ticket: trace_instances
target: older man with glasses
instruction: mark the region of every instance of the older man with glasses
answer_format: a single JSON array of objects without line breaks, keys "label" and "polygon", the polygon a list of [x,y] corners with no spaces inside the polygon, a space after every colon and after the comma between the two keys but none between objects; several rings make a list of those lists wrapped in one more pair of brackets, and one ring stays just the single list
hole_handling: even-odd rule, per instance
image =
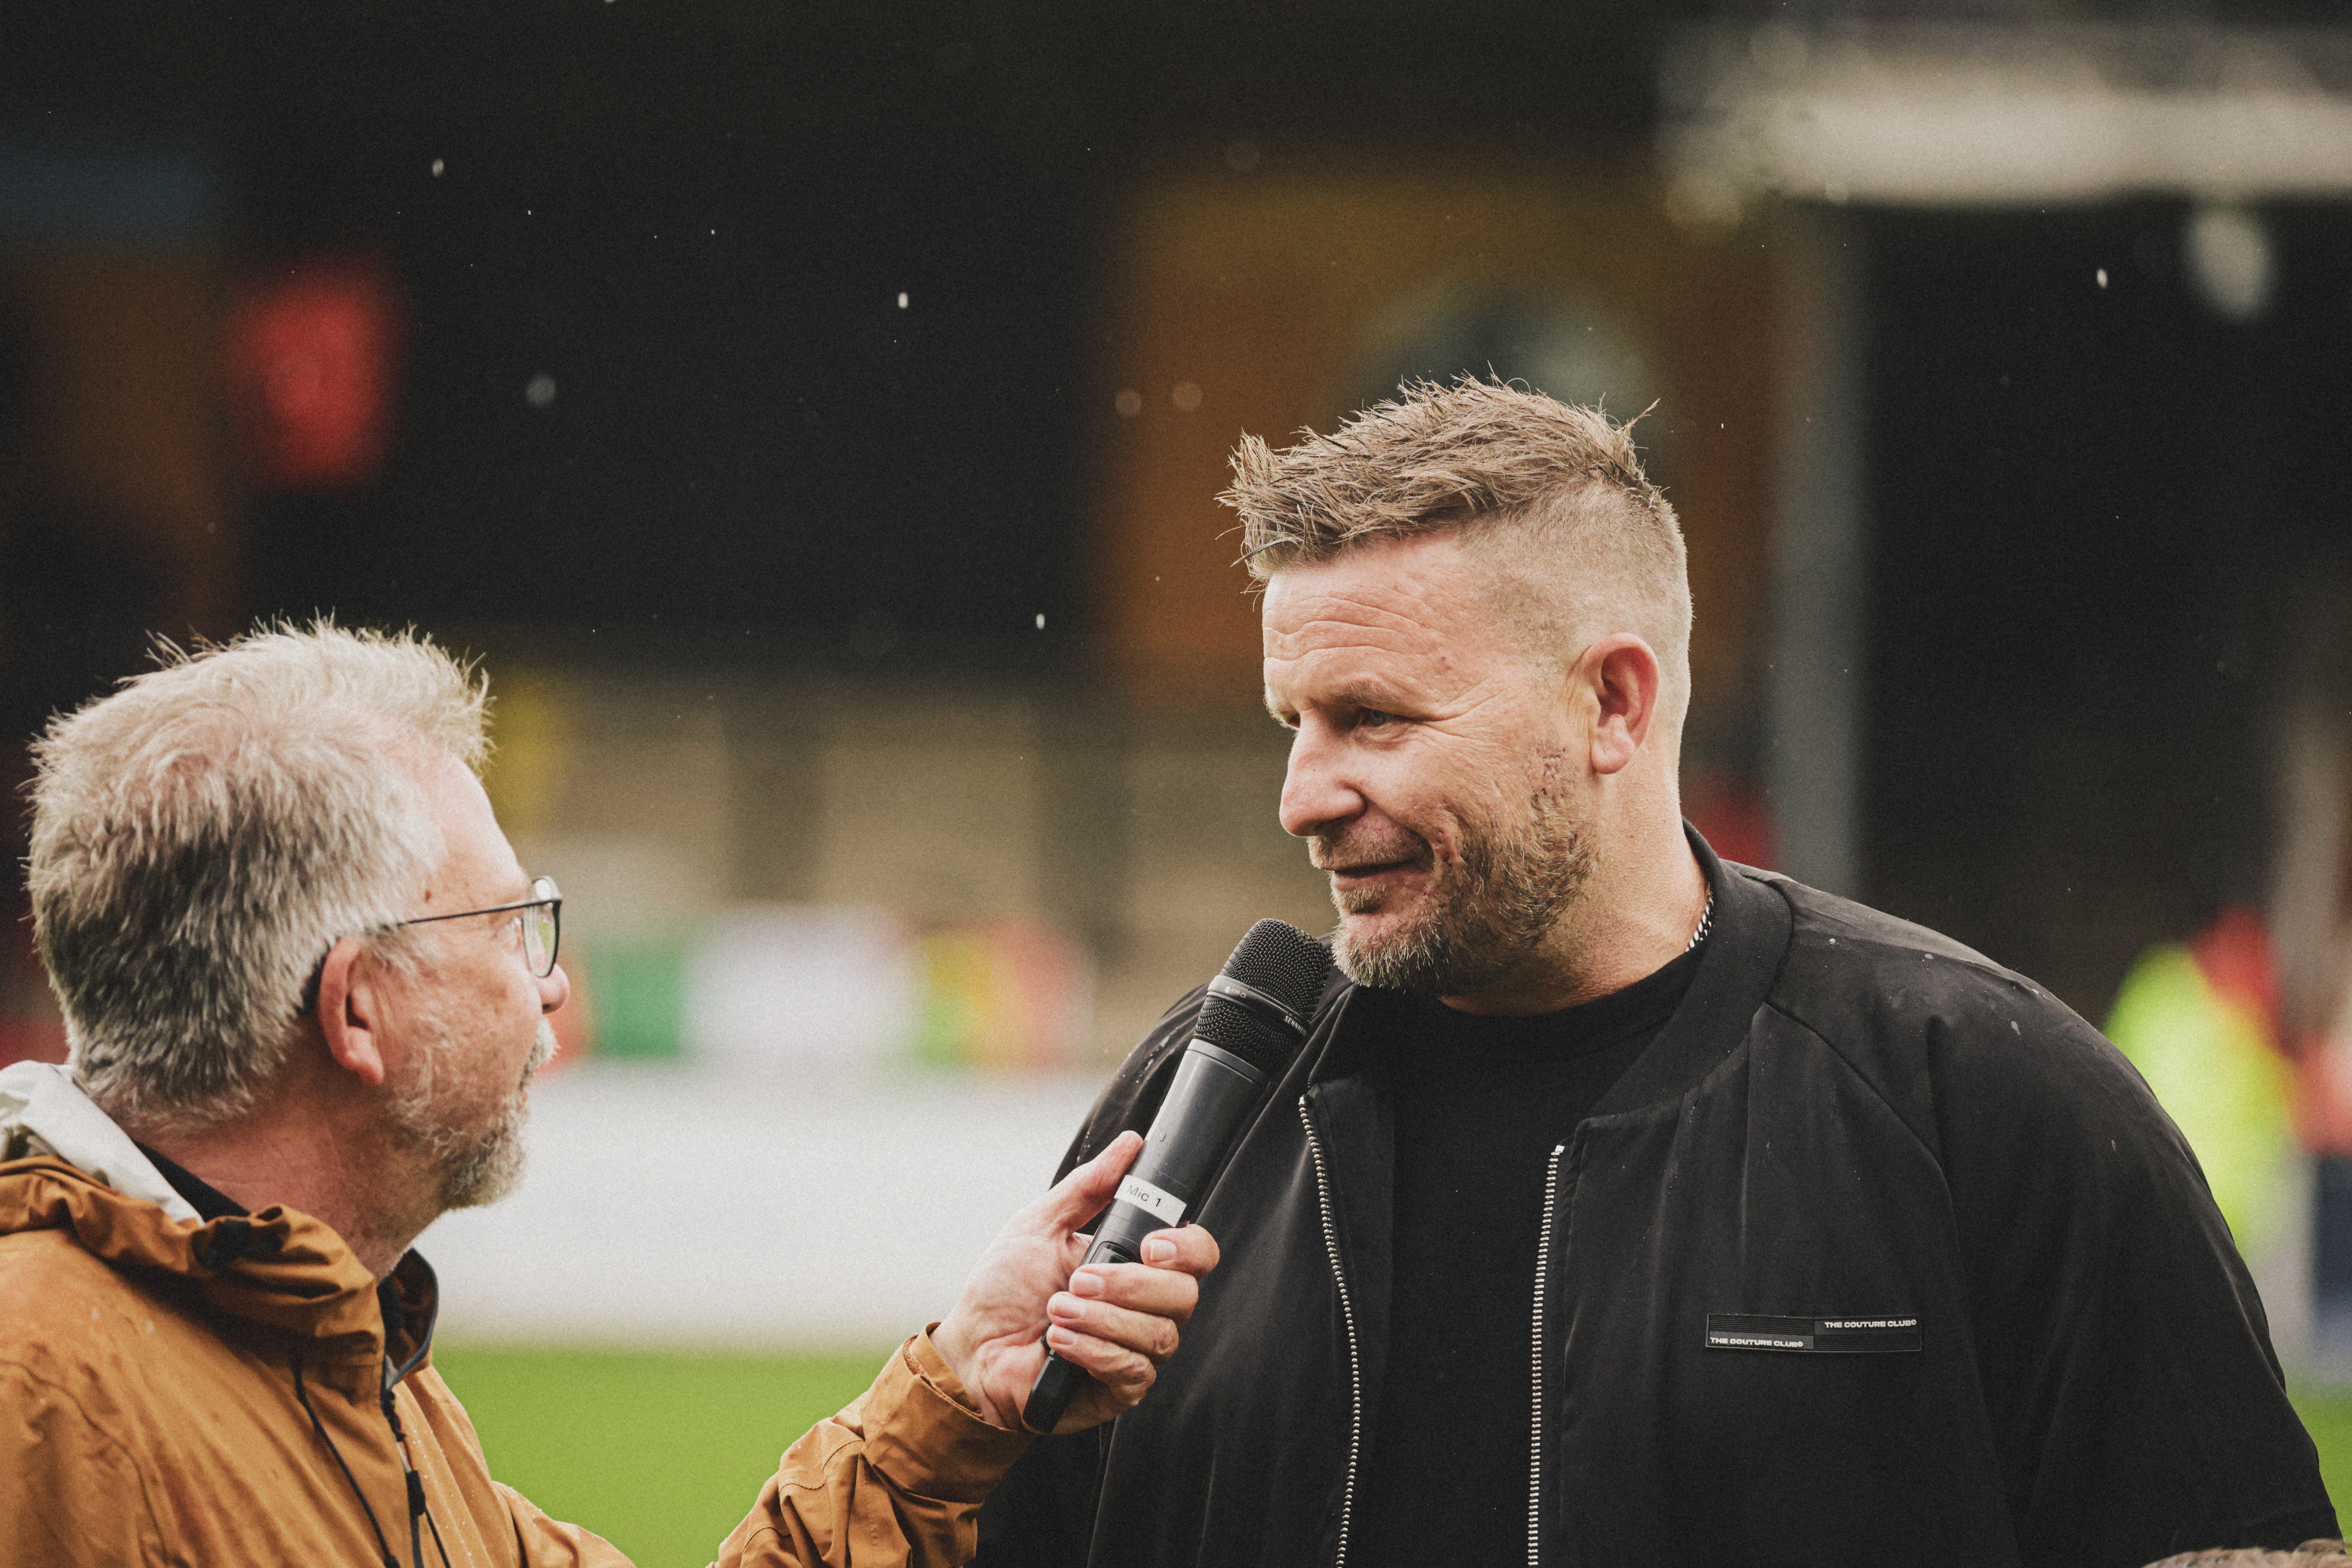
[{"label": "older man with glasses", "polygon": [[[527,1084],[553,1045],[548,1020],[570,992],[558,959],[562,895],[521,868],[480,786],[485,696],[467,672],[424,641],[320,627],[270,631],[165,666],[55,724],[40,745],[28,870],[38,941],[68,1024],[70,1068],[22,1063],[0,1072],[0,1565],[155,1562],[459,1564],[623,1562],[614,1548],[493,1482],[462,1408],[428,1363],[437,1288],[410,1243],[442,1212],[496,1200],[520,1178]],[[1189,1316],[1216,1247],[1198,1226],[1148,1238],[1144,1264],[1087,1268],[1076,1228],[1103,1206],[1140,1140],[1126,1140],[1012,1220],[944,1321],[904,1343],[864,1397],[799,1440],[719,1556],[723,1563],[961,1563],[971,1553],[976,1504],[1027,1443],[1017,1417],[1046,1344],[1095,1374],[1059,1429],[1093,1426],[1140,1400]]]}]

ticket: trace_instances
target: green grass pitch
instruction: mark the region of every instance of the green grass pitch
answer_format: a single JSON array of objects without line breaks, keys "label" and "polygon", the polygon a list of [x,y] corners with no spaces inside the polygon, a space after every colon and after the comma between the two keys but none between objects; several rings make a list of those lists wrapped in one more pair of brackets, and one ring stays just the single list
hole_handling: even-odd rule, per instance
[{"label": "green grass pitch", "polygon": [[[493,1472],[554,1516],[581,1523],[613,1541],[643,1568],[693,1568],[710,1562],[719,1542],[748,1510],[786,1445],[864,1390],[888,1352],[821,1357],[549,1351],[457,1347],[436,1352],[436,1361],[478,1425]],[[2352,1392],[2305,1390],[2295,1400],[2319,1448],[2324,1476],[2340,1509],[2352,1498]]]},{"label": "green grass pitch", "polygon": [[2305,1389],[2297,1392],[2294,1402],[2317,1446],[2324,1480],[2338,1511],[2339,1528],[2352,1529],[2352,1521],[2346,1518],[2347,1509],[2352,1509],[2352,1391],[2333,1388],[2326,1390]]},{"label": "green grass pitch", "polygon": [[700,1568],[751,1508],[787,1446],[814,1423],[863,1393],[890,1352],[814,1357],[531,1350],[456,1347],[436,1350],[434,1359],[478,1427],[493,1475],[515,1488],[552,1516],[584,1525],[614,1542],[642,1568]]}]

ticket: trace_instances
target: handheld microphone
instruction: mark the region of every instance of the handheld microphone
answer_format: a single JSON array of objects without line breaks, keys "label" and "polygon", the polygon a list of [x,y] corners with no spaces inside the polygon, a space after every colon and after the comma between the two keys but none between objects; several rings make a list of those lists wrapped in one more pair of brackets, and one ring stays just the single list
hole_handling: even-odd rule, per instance
[{"label": "handheld microphone", "polygon": [[[1306,1038],[1308,1019],[1329,967],[1328,952],[1299,929],[1271,918],[1254,924],[1212,982],[1190,1041],[1148,1135],[1097,1231],[1084,1262],[1133,1262],[1145,1235],[1185,1223],[1255,1108],[1260,1090],[1284,1069]],[[1049,1351],[1024,1408],[1023,1422],[1034,1432],[1050,1433],[1087,1373]]]}]

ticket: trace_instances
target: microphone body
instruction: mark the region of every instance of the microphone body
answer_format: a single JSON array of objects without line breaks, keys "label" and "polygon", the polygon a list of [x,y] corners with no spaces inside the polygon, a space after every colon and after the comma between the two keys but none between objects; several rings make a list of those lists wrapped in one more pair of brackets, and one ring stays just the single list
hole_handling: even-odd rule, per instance
[{"label": "microphone body", "polygon": [[1182,1225],[1266,1080],[1264,1074],[1241,1058],[1196,1038],[1187,1048],[1142,1149],[1120,1184],[1115,1201],[1101,1221],[1087,1260],[1137,1261],[1142,1238],[1153,1231]]},{"label": "microphone body", "polygon": [[[1146,1235],[1182,1225],[1193,1213],[1273,1077],[1287,1063],[1307,1037],[1306,1022],[1328,963],[1323,950],[1304,933],[1278,921],[1262,921],[1250,931],[1210,988],[1194,1031],[1140,1150],[1098,1226],[1084,1262],[1135,1262]],[[1023,1422],[1034,1432],[1051,1432],[1088,1374],[1050,1351],[1023,1411]]]}]

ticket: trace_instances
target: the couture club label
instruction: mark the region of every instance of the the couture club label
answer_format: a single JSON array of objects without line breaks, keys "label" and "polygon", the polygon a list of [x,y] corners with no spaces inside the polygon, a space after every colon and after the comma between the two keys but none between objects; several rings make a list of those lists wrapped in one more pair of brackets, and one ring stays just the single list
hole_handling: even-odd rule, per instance
[{"label": "the couture club label", "polygon": [[1916,1316],[1801,1317],[1710,1313],[1706,1321],[1706,1344],[1707,1349],[1838,1354],[1916,1352],[1922,1349],[1921,1327]]}]

